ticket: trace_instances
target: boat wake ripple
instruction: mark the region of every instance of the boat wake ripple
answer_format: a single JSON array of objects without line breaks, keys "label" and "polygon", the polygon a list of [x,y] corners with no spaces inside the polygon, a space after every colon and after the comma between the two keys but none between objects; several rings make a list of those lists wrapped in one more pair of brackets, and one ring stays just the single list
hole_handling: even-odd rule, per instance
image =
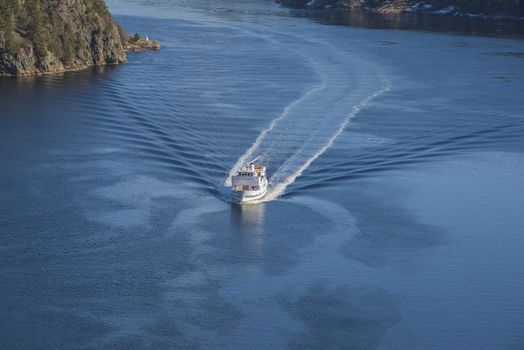
[{"label": "boat wake ripple", "polygon": [[293,108],[314,93],[325,88],[327,83],[323,79],[320,84],[309,90],[305,93],[298,99],[289,104],[278,117],[272,120],[268,127],[261,132],[253,144],[238,160],[235,164],[231,169],[228,176],[225,181],[225,186],[231,186],[231,178],[241,166],[250,160],[253,155],[253,153],[257,151],[262,143],[279,122],[287,116]]},{"label": "boat wake ripple", "polygon": [[296,170],[286,177],[281,180],[281,176],[287,173],[281,170],[282,174],[278,173],[274,174],[271,179],[271,183],[274,184],[271,190],[265,198],[267,200],[273,200],[278,198],[283,195],[286,189],[290,184],[294,183],[297,178],[302,175],[305,170],[318,158],[328,150],[332,146],[336,139],[344,130],[352,119],[375,98],[389,90],[389,86],[382,89],[376,92],[354,107],[350,114],[347,115],[333,135],[329,138],[323,146],[318,149],[315,153],[299,166]]},{"label": "boat wake ripple", "polygon": [[[315,46],[319,49],[313,53],[310,49],[306,53],[312,66],[320,78],[320,82],[306,92],[298,99],[286,106],[281,114],[271,121],[267,128],[260,133],[253,144],[239,158],[231,169],[223,185],[230,186],[231,177],[241,165],[252,158],[260,156],[263,164],[267,165],[270,173],[270,186],[268,193],[262,201],[276,200],[286,193],[287,187],[295,182],[311,164],[333,146],[334,142],[346,128],[352,119],[365,109],[374,99],[390,90],[390,83],[377,66],[372,64],[364,57],[345,52],[327,43],[315,42],[302,47],[306,48]],[[295,47],[296,52],[300,49]]]}]

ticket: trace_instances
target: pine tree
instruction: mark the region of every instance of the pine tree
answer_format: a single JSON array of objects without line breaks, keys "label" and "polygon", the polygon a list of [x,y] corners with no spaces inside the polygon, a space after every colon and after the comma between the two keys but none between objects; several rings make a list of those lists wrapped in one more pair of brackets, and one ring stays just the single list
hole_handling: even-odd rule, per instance
[{"label": "pine tree", "polygon": [[45,57],[47,53],[47,45],[45,39],[45,35],[43,27],[43,21],[40,6],[40,2],[37,0],[30,0],[28,5],[29,7],[29,13],[31,18],[30,29],[30,36],[35,48],[35,52],[38,57]]},{"label": "pine tree", "polygon": [[13,16],[10,16],[7,20],[6,26],[5,39],[6,44],[5,45],[8,52],[13,56],[17,54],[20,48],[20,46],[15,37],[14,31]]},{"label": "pine tree", "polygon": [[63,57],[63,61],[66,66],[71,66],[74,62],[75,57],[76,55],[74,42],[73,38],[74,36],[70,27],[69,24],[66,24],[64,30],[64,36],[63,49],[64,53]]},{"label": "pine tree", "polygon": [[10,54],[14,55],[18,53],[20,46],[15,36],[15,26],[14,22],[19,8],[18,0],[0,0],[0,30],[3,29],[4,31],[5,44],[5,48]]}]

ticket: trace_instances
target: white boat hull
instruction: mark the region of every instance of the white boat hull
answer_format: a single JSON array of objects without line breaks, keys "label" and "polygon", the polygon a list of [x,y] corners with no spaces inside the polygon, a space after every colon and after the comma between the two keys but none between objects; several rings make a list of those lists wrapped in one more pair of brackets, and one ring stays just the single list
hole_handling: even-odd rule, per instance
[{"label": "white boat hull", "polygon": [[266,178],[262,183],[260,190],[252,191],[248,190],[244,191],[236,191],[232,190],[232,201],[239,204],[253,202],[262,199],[266,195],[268,188],[268,183]]},{"label": "white boat hull", "polygon": [[262,199],[266,194],[267,192],[267,186],[266,189],[262,191],[232,191],[232,201],[239,204],[252,202],[258,200]]}]

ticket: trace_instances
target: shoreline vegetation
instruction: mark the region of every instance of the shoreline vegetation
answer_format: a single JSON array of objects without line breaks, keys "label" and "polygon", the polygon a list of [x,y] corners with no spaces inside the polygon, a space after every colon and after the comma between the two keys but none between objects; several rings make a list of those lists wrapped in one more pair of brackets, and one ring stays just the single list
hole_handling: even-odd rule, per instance
[{"label": "shoreline vegetation", "polygon": [[324,9],[343,12],[358,11],[380,14],[400,14],[405,13],[444,16],[449,16],[475,18],[490,20],[511,20],[524,21],[524,1],[520,0],[405,0],[276,0],[276,2],[282,5],[294,8],[317,9]]},{"label": "shoreline vegetation", "polygon": [[137,34],[132,36],[126,33],[122,27],[115,22],[103,0],[0,0],[0,77],[13,76],[31,76],[81,70],[93,66],[127,63],[126,51],[160,50],[160,45],[158,41],[142,38]]}]

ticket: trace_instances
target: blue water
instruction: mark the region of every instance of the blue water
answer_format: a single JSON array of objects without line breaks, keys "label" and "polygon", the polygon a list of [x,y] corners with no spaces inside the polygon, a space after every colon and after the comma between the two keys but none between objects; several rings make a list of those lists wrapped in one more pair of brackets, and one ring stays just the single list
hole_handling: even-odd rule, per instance
[{"label": "blue water", "polygon": [[[161,40],[161,52],[129,53],[129,64],[37,78],[0,80],[0,330],[2,349],[516,349],[524,348],[524,254],[524,176],[524,41],[420,32],[321,25],[268,1],[172,1],[114,0],[107,2],[118,21],[129,30]],[[229,203],[223,187],[236,163],[260,155],[269,168],[271,188],[265,202],[241,207]]]}]

